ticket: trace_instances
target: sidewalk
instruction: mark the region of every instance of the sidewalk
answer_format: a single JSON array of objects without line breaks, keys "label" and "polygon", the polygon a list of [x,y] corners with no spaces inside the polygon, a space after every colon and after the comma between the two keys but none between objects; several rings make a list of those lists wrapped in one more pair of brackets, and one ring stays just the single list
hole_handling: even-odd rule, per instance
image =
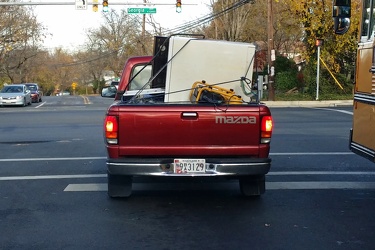
[{"label": "sidewalk", "polygon": [[319,101],[261,101],[269,107],[328,107],[347,106],[352,106],[353,104],[353,100],[325,100],[321,101],[317,100]]}]

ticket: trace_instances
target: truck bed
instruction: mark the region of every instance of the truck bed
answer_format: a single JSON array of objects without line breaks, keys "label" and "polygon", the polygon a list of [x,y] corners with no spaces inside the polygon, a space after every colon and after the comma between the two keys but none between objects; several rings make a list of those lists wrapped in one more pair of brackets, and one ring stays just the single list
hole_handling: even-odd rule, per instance
[{"label": "truck bed", "polygon": [[104,124],[107,153],[108,193],[110,197],[130,197],[134,176],[205,177],[221,176],[239,179],[241,193],[246,196],[259,196],[265,192],[265,176],[271,167],[271,160],[268,156],[272,131],[272,120],[270,112],[266,106],[259,104],[237,104],[233,105],[197,104],[156,103],[148,104],[115,103],[108,109]]},{"label": "truck bed", "polygon": [[199,157],[268,157],[269,150],[260,143],[261,124],[260,120],[262,116],[269,114],[269,109],[262,105],[226,105],[220,106],[196,104],[174,104],[167,103],[155,105],[123,104],[111,107],[108,111],[108,115],[113,115],[117,117],[119,126],[118,139],[118,146],[109,145],[109,158],[128,157]]}]

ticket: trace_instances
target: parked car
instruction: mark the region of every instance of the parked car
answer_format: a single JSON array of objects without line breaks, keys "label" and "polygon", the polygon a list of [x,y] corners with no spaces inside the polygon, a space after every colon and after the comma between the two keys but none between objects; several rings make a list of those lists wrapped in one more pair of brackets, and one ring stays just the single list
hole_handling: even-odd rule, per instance
[{"label": "parked car", "polygon": [[0,105],[4,106],[7,105],[20,105],[22,106],[31,105],[32,100],[31,99],[31,91],[27,89],[27,88],[25,84],[11,84],[13,85],[8,85],[4,86],[2,90],[0,92]]},{"label": "parked car", "polygon": [[25,83],[26,87],[30,90],[31,94],[32,102],[37,102],[35,103],[42,102],[42,99],[43,93],[40,89],[37,83]]},{"label": "parked car", "polygon": [[72,94],[68,91],[64,91],[62,92],[56,93],[56,96],[62,96],[65,95],[63,96],[70,95]]}]

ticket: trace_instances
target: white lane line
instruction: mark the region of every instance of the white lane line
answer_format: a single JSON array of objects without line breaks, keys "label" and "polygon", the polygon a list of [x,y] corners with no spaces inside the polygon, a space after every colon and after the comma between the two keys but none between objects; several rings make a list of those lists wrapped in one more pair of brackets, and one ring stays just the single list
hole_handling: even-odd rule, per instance
[{"label": "white lane line", "polygon": [[[334,181],[325,181],[321,182],[311,181],[303,181],[299,182],[266,182],[266,189],[271,190],[306,190],[313,189],[317,190],[322,189],[375,189],[375,182],[356,182]],[[16,176],[0,177],[0,181],[30,180],[62,179],[87,178],[106,178],[107,174],[93,174],[91,175],[57,175],[35,176]],[[331,175],[337,175],[341,174],[346,175],[374,175],[374,172],[323,172],[325,171],[317,172],[304,171],[306,172],[270,172],[268,175],[278,176],[276,175],[318,175],[322,174]],[[66,191],[76,192],[89,191],[107,191],[107,183],[91,183],[87,184],[70,184],[63,190]],[[145,190],[154,189],[155,185],[149,184],[134,183],[133,186],[134,190]],[[169,183],[166,189],[173,189],[173,186]],[[212,186],[211,185],[209,188],[218,189]],[[162,187],[157,187],[158,190],[164,188]],[[178,183],[175,188],[179,188]]]},{"label": "white lane line", "polygon": [[[325,182],[266,182],[266,190],[311,190],[334,189],[341,189],[345,190],[352,189],[375,189],[375,182],[334,182],[329,181]],[[66,192],[86,192],[107,191],[107,183],[90,183],[88,184],[70,184],[63,190]],[[186,189],[180,185],[171,185],[170,183],[166,186],[161,185],[159,186],[147,184],[143,186],[143,184],[139,184],[135,183],[132,188],[134,190],[159,190],[157,191],[166,190],[175,190]],[[209,186],[208,189],[218,189],[214,186]],[[222,185],[219,189],[223,189]]]},{"label": "white lane line", "polygon": [[353,112],[349,111],[336,109],[326,108],[310,108],[312,109],[316,109],[325,110],[338,112],[346,114],[353,115]]},{"label": "white lane line", "polygon": [[272,171],[267,174],[268,175],[276,176],[295,175],[375,175],[375,171],[367,172],[361,171],[357,171],[349,172],[351,171],[346,172],[342,171],[289,171],[281,172],[283,171],[278,171],[272,172]]},{"label": "white lane line", "polygon": [[89,184],[70,184],[63,190],[66,192],[74,192],[93,191],[107,191],[107,183],[93,183]]},{"label": "white lane line", "polygon": [[107,159],[107,157],[67,157],[63,158],[30,158],[12,159],[0,159],[0,162],[15,162],[32,161],[62,161],[81,160],[100,160]]},{"label": "white lane line", "polygon": [[286,152],[284,153],[271,153],[268,155],[273,156],[286,156],[293,155],[300,156],[315,155],[313,156],[319,155],[323,156],[324,155],[354,155],[354,153],[352,152]]},{"label": "white lane line", "polygon": [[275,190],[282,190],[280,189],[289,190],[294,190],[299,189],[303,190],[310,189],[317,189],[315,190],[324,189],[375,189],[375,182],[337,182],[328,181],[324,182],[267,182],[266,185],[266,189]]},{"label": "white lane line", "polygon": [[[6,181],[27,180],[35,180],[58,179],[68,179],[91,178],[107,178],[107,174],[78,174],[76,175],[53,175],[31,176],[0,176],[0,181]],[[280,176],[297,175],[301,176],[302,175],[350,175],[354,176],[357,175],[375,175],[375,171],[367,172],[356,171],[350,172],[336,171],[338,172],[330,171],[286,171],[284,172],[278,171],[274,172],[269,172],[266,176]]]},{"label": "white lane line", "polygon": [[24,180],[37,180],[56,179],[68,179],[87,178],[107,178],[107,174],[84,174],[80,175],[55,175],[35,176],[10,176],[0,177],[0,181],[5,181]]},{"label": "white lane line", "polygon": [[36,109],[41,107],[47,103],[48,102],[43,102],[34,108],[36,108]]}]

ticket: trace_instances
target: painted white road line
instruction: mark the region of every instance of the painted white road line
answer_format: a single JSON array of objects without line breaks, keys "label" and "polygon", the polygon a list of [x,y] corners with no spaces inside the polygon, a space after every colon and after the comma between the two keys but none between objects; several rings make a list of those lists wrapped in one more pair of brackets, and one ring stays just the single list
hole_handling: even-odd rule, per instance
[{"label": "painted white road line", "polygon": [[82,160],[104,160],[108,158],[106,157],[66,157],[62,158],[29,158],[11,159],[0,159],[0,162],[15,162],[32,161],[63,161]]},{"label": "painted white road line", "polygon": [[349,182],[326,181],[322,182],[267,182],[266,185],[266,189],[275,190],[308,190],[315,189],[313,190],[328,189],[375,189],[375,182]]},{"label": "painted white road line", "polygon": [[85,174],[80,175],[55,175],[35,176],[10,176],[0,177],[0,181],[5,181],[24,180],[37,180],[56,179],[68,179],[87,178],[107,178],[107,174]]},{"label": "painted white road line", "polygon": [[87,192],[96,191],[107,191],[107,183],[92,183],[90,184],[69,184],[64,190],[64,191],[69,192],[78,192],[89,191]]},{"label": "painted white road line", "polygon": [[[312,190],[335,189],[341,189],[345,190],[354,189],[375,189],[375,182],[334,182],[329,181],[325,182],[266,182],[266,190]],[[70,184],[63,190],[66,192],[86,192],[107,191],[107,183],[87,183],[85,184]],[[159,191],[166,190],[180,190],[181,188],[185,189],[186,188],[174,183],[172,184],[168,183],[168,185],[152,184],[141,184],[135,183],[132,187],[134,191],[139,190],[155,190]],[[207,187],[211,190],[218,189],[214,186]],[[222,185],[219,189],[223,189]]]},{"label": "painted white road line", "polygon": [[[0,176],[0,181],[7,181],[28,180],[35,180],[58,179],[68,179],[91,178],[107,178],[107,174],[78,174],[76,175],[52,175],[30,176]],[[326,176],[333,175],[350,175],[354,176],[359,175],[365,175],[369,176],[371,175],[375,175],[375,171],[367,172],[356,171],[350,172],[336,171],[338,172],[332,171],[284,171],[286,172],[278,171],[273,172],[269,172],[266,176],[283,176],[300,175],[298,176],[307,175],[328,175]]]},{"label": "painted white road line", "polygon": [[35,109],[39,108],[46,104],[48,102],[42,102],[42,103],[35,107]]},{"label": "painted white road line", "polygon": [[321,155],[319,156],[328,155],[354,155],[354,153],[352,152],[294,152],[276,153],[272,153],[272,152],[268,155],[273,156],[304,156],[311,155],[316,156]]},{"label": "painted white road line", "polygon": [[341,171],[284,171],[272,171],[267,174],[268,175],[276,176],[293,175],[375,175],[375,171],[363,172],[365,171],[352,171],[354,172],[348,171],[347,172]]},{"label": "painted white road line", "polygon": [[353,112],[349,111],[336,109],[326,108],[321,108],[315,107],[317,108],[313,108],[311,109],[316,109],[325,110],[338,112],[350,115],[353,115]]}]

